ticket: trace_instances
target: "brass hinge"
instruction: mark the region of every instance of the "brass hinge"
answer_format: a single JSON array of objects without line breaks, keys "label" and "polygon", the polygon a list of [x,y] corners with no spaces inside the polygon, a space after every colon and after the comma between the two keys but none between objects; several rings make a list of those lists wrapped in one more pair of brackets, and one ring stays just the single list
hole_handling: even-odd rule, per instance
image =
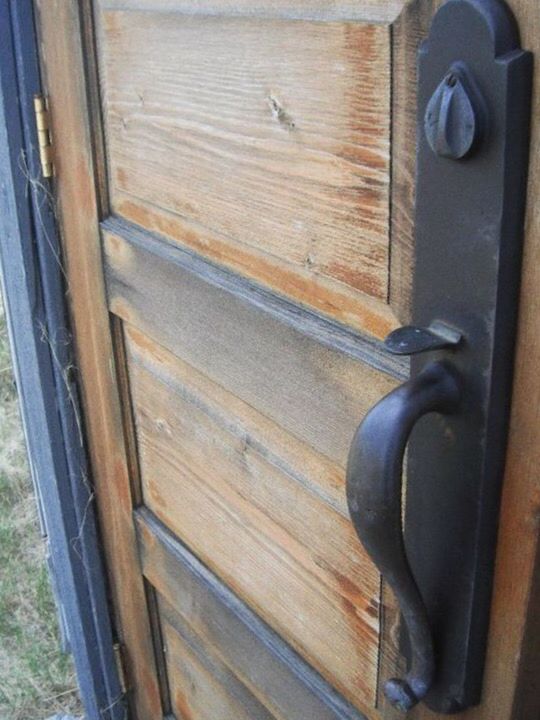
[{"label": "brass hinge", "polygon": [[34,105],[38,138],[38,142],[40,161],[42,174],[44,178],[50,178],[53,174],[53,150],[51,140],[49,124],[49,115],[45,98],[41,94],[34,96]]},{"label": "brass hinge", "polygon": [[117,671],[122,693],[125,694],[128,688],[127,679],[127,675],[125,665],[125,658],[123,648],[120,643],[115,643],[113,646],[114,655]]}]

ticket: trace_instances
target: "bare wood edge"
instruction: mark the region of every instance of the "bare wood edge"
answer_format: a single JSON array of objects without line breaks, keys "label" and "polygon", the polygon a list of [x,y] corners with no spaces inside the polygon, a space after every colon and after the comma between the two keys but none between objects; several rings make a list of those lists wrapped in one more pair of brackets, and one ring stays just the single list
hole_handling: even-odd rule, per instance
[{"label": "bare wood edge", "polygon": [[[144,502],[137,440],[136,435],[132,394],[130,389],[131,383],[126,350],[125,327],[124,322],[117,316],[111,315],[111,331],[117,376],[121,409],[123,420],[127,459],[128,475],[130,481],[132,504],[134,508],[141,506]],[[163,641],[163,636],[156,591],[144,577],[143,582],[147,606],[159,686],[163,712],[166,716],[171,711],[169,687]]]},{"label": "bare wood edge", "polygon": [[97,0],[103,10],[150,10],[154,12],[173,12],[197,15],[232,17],[250,17],[262,19],[273,19],[329,21],[357,21],[387,23],[394,21],[409,0],[334,0],[330,2],[324,0],[241,0]]},{"label": "bare wood edge", "polygon": [[540,550],[537,545],[533,576],[528,601],[529,613],[523,631],[523,635],[526,640],[521,653],[520,668],[513,706],[513,718],[540,718],[540,680],[538,670],[540,662],[540,613],[533,610],[540,607]]},{"label": "bare wood edge", "polygon": [[[540,312],[540,206],[540,74],[537,69],[534,82],[527,214],[525,228],[523,267],[511,417],[502,500],[482,704],[458,716],[464,720],[526,720],[540,716],[537,669],[540,663],[540,622],[535,601],[540,597],[540,487],[537,480],[537,469],[540,464],[540,384],[537,367],[540,350],[538,323]],[[391,278],[396,280],[390,291],[390,304],[400,319],[406,323],[410,311],[407,290],[413,271],[413,233],[415,136],[416,80],[416,50],[418,42],[427,34],[430,18],[443,0],[412,0],[405,8],[393,27],[393,144],[392,161]],[[383,619],[380,662],[379,707],[385,719],[396,720],[404,716],[392,708],[382,695],[382,680],[401,672],[403,660],[396,651],[396,607],[390,590],[386,586],[383,590]],[[521,30],[522,46],[540,56],[540,17],[532,0],[506,0],[514,12]],[[419,720],[434,720],[439,716],[420,705],[407,716]]]},{"label": "bare wood edge", "polygon": [[380,636],[379,641],[379,660],[378,669],[376,706],[386,720],[403,720],[403,713],[391,706],[384,695],[383,690],[384,682],[391,677],[402,677],[406,670],[406,663],[400,652],[400,611],[393,592],[385,581],[381,580]]},{"label": "bare wood edge", "polygon": [[83,28],[89,16],[87,3],[61,0],[36,0],[42,62],[49,99],[53,135],[63,141],[57,143],[55,165],[57,174],[55,186],[59,210],[59,217],[69,288],[69,300],[80,372],[83,403],[97,505],[120,639],[126,649],[133,716],[141,720],[152,720],[163,715],[143,580],[140,572],[137,545],[132,516],[132,503],[126,443],[115,370],[115,362],[103,280],[98,215],[103,196],[98,197],[96,186],[104,174],[96,172],[93,141],[99,141],[88,121],[96,118],[88,106]]},{"label": "bare wood edge", "polygon": [[109,212],[109,182],[106,158],[106,147],[100,88],[98,40],[96,28],[94,0],[80,0],[81,30],[84,52],[83,61],[85,68],[87,98],[91,132],[90,141],[92,145],[94,156],[94,167],[97,205],[99,219],[105,217]]},{"label": "bare wood edge", "polygon": [[414,223],[416,156],[416,105],[417,81],[416,60],[419,43],[426,37],[432,15],[442,0],[412,0],[407,3],[391,28],[391,169],[390,192],[390,258],[389,281],[389,304],[397,318],[404,324],[410,322],[412,283],[414,268]]},{"label": "bare wood edge", "polygon": [[[540,695],[535,692],[538,682],[527,684],[527,676],[539,668],[540,660],[540,629],[534,599],[540,594],[540,517],[540,485],[538,481],[538,468],[540,464],[540,382],[538,374],[538,359],[540,355],[540,335],[538,331],[540,312],[540,188],[540,68],[536,67],[533,82],[533,97],[528,195],[525,228],[523,266],[511,416],[499,531],[490,632],[484,689],[485,701],[478,710],[466,715],[466,720],[490,720],[495,717],[523,720],[540,716]],[[540,19],[537,3],[532,0],[507,0],[515,15],[520,29],[522,46],[540,57]]]}]

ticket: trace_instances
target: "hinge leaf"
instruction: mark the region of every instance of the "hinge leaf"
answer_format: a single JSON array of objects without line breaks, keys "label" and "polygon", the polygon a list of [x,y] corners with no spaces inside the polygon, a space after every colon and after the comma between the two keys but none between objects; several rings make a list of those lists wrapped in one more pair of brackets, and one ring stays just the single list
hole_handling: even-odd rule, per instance
[{"label": "hinge leaf", "polygon": [[50,133],[49,116],[46,100],[42,95],[34,95],[34,106],[38,139],[38,145],[41,169],[42,174],[44,178],[49,178],[53,176],[53,151]]},{"label": "hinge leaf", "polygon": [[123,648],[121,644],[117,642],[113,646],[114,655],[117,671],[122,693],[125,694],[128,688],[127,679],[127,675],[125,665],[124,653]]}]

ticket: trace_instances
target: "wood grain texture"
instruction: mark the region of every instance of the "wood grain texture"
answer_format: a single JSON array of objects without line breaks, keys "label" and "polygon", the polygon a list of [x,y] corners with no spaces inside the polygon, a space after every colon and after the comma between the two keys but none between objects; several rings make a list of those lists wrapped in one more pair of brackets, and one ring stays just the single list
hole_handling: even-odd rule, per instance
[{"label": "wood grain texture", "polygon": [[47,0],[37,3],[53,135],[64,139],[56,151],[57,192],[70,301],[85,415],[85,424],[91,459],[93,484],[99,499],[97,504],[121,639],[126,648],[135,716],[140,720],[155,720],[161,713],[142,577],[132,569],[139,567],[133,523],[123,424],[114,370],[114,359],[104,287],[99,238],[98,209],[95,189],[91,129],[88,124],[83,50],[81,46],[81,3]]},{"label": "wood grain texture", "polygon": [[431,17],[441,0],[410,0],[391,27],[392,41],[392,150],[390,236],[391,240],[389,300],[392,308],[402,324],[407,324],[411,319],[412,286],[414,271],[414,230],[417,112],[416,96],[417,74],[417,54],[420,42],[427,36]]},{"label": "wood grain texture", "polygon": [[[364,295],[386,302],[388,291],[389,233],[390,32],[385,25],[212,18],[159,13],[104,12],[102,37],[104,109],[106,123],[113,208],[137,222],[166,227],[175,242],[195,242],[197,251],[257,278],[261,262],[273,267],[264,279],[276,290],[289,293],[306,304],[318,307],[330,291],[348,296],[358,304]],[[310,284],[309,292],[298,293],[294,276]],[[234,261],[236,248],[253,261]],[[205,239],[197,238],[197,230],[205,232]]]},{"label": "wood grain texture", "polygon": [[[164,626],[164,635],[171,682],[171,692],[173,707],[176,717],[195,720],[230,720],[234,718],[240,720],[272,720],[276,717],[271,714],[230,670],[211,646],[202,644],[198,638],[183,627],[181,632],[165,621]],[[169,616],[174,612],[169,608]]]},{"label": "wood grain texture", "polygon": [[153,233],[157,233],[214,261],[248,278],[253,278],[261,285],[275,290],[306,308],[310,308],[340,322],[379,339],[383,338],[398,325],[393,309],[375,299],[363,294],[351,294],[344,285],[319,276],[315,286],[311,271],[306,268],[281,267],[277,278],[275,264],[270,257],[255,250],[232,245],[223,238],[197,224],[173,214],[162,211],[157,214],[152,206],[123,193],[116,193],[116,208],[119,215]]},{"label": "wood grain texture", "polygon": [[136,519],[144,571],[148,579],[155,587],[159,595],[162,618],[185,638],[191,638],[210,650],[210,657],[217,657],[272,715],[282,720],[364,720],[364,716],[348,703],[311,668],[274,632],[224,585],[146,509],[139,509],[136,514]]},{"label": "wood grain texture", "polygon": [[103,9],[127,10],[132,9],[159,12],[174,12],[190,14],[251,17],[320,20],[358,20],[378,22],[390,22],[397,17],[407,0],[230,0],[96,0]]},{"label": "wood grain texture", "polygon": [[111,311],[236,395],[322,454],[344,466],[355,425],[377,400],[396,385],[394,378],[368,365],[369,354],[348,354],[313,338],[242,296],[214,284],[215,278],[197,276],[183,264],[182,251],[157,242],[152,253],[148,251],[149,238],[145,236],[145,244],[139,244],[135,233],[128,239],[107,233],[105,237],[105,261],[107,265],[109,304]]},{"label": "wood grain texture", "polygon": [[[251,408],[136,332],[127,331],[131,380],[145,504],[270,625],[351,699],[373,697],[377,664],[379,575],[358,543],[345,508],[344,473]],[[339,512],[332,506],[332,494],[337,496]]]},{"label": "wood grain texture", "polygon": [[184,272],[217,288],[273,318],[321,344],[360,360],[369,366],[401,380],[409,378],[409,358],[388,353],[380,340],[329,319],[321,314],[300,307],[295,303],[269,290],[264,286],[244,278],[212,262],[202,258],[198,254],[171,244],[162,236],[143,231],[133,224],[111,217],[101,222],[105,249],[118,238],[120,243],[126,243],[155,258],[155,262],[169,262]]},{"label": "wood grain texture", "polygon": [[[254,471],[262,462],[275,479],[286,501],[271,509],[297,528],[297,532],[302,536],[311,531],[304,524],[304,519],[312,518],[311,503],[322,513],[331,509],[331,516],[338,525],[338,537],[343,538],[339,531],[342,518],[348,517],[344,493],[343,466],[330,460],[311,446],[299,440],[261,412],[215,382],[132,327],[126,326],[134,407],[138,414],[140,434],[143,423],[151,433],[162,432],[170,436],[164,415],[170,413],[172,404],[176,423],[186,424],[182,437],[174,437],[171,441],[175,443],[185,443],[186,462],[192,457],[196,467],[207,462],[214,452],[218,459],[224,450],[223,444],[230,445],[229,457],[223,456],[223,462],[242,477],[231,477],[230,482],[239,486],[261,507],[267,508],[269,489],[259,486],[247,487],[245,475],[250,466],[245,462],[250,454],[256,455]],[[291,501],[304,491],[308,497],[299,499],[308,505],[305,510],[309,515],[289,518]],[[153,402],[166,404],[158,416],[156,427],[151,427],[154,414],[158,410],[150,411]],[[160,396],[153,398],[144,396],[150,385]],[[236,466],[236,453],[242,452],[244,467]],[[357,564],[343,557],[339,560],[350,569]],[[322,549],[327,540],[320,538],[312,541]],[[226,466],[220,472],[227,478],[230,469]],[[215,437],[215,448],[206,447],[209,438],[213,443]],[[333,552],[330,546],[324,552]],[[327,506],[319,508],[319,502]]]}]

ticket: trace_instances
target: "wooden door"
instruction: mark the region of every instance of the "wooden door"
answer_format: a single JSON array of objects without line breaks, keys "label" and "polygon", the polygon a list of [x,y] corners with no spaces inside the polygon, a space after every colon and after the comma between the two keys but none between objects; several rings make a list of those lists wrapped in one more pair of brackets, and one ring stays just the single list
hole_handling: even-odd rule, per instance
[{"label": "wooden door", "polygon": [[[245,2],[241,0],[38,0],[38,20],[55,152],[55,183],[96,495],[118,629],[127,664],[132,716],[144,720],[168,716],[183,720],[374,718],[393,716],[378,687],[399,662],[394,603],[352,529],[345,502],[344,467],[354,429],[370,407],[407,376],[408,366],[380,351],[380,338],[408,318],[413,259],[415,55],[437,3],[399,0]],[[533,398],[540,392],[531,357],[539,341],[534,329],[539,215],[532,201],[529,212],[516,385],[484,703],[467,718],[525,717],[529,644],[525,645],[536,548],[535,484],[530,472],[537,450]],[[523,45],[534,50],[540,45],[540,21],[532,0],[512,1],[524,32]],[[539,181],[533,164],[531,188]]]}]

